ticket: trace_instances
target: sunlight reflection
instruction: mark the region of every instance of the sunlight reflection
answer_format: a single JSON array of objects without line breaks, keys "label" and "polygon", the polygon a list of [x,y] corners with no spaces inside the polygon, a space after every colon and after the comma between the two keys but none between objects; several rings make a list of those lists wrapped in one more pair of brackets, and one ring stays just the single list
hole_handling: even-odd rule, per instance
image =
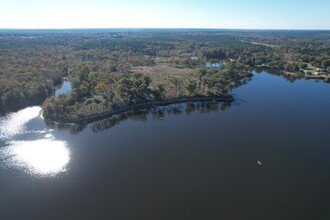
[{"label": "sunlight reflection", "polygon": [[29,107],[19,111],[15,113],[12,113],[2,118],[0,118],[0,139],[6,139],[6,140],[10,139],[16,135],[17,135],[23,132],[25,127],[26,123],[40,115],[41,107],[37,106],[33,106],[35,107]]},{"label": "sunlight reflection", "polygon": [[32,141],[13,141],[9,142],[9,145],[2,149],[0,149],[0,156],[4,161],[8,167],[22,169],[28,173],[35,175],[42,176],[53,176],[59,173],[66,171],[66,167],[69,162],[70,158],[70,152],[67,146],[67,143],[63,141],[58,141],[51,139],[44,139]]}]

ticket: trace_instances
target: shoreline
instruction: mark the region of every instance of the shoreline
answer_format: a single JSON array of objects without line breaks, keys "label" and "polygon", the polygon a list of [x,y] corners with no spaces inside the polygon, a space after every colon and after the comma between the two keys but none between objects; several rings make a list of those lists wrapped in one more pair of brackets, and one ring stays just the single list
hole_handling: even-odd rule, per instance
[{"label": "shoreline", "polygon": [[44,119],[47,123],[60,124],[86,124],[107,118],[124,113],[131,110],[137,110],[145,108],[149,108],[155,106],[162,106],[180,103],[189,102],[204,102],[208,101],[225,102],[232,102],[235,100],[233,96],[230,95],[226,96],[220,96],[198,97],[182,97],[164,100],[160,100],[148,101],[144,103],[140,103],[130,106],[125,107],[115,110],[107,111],[98,113],[90,114],[85,116],[74,118],[58,119],[54,120],[50,119]]},{"label": "shoreline", "polygon": [[327,81],[329,77],[329,75],[317,75],[311,74],[313,75],[302,74],[298,72],[292,72],[284,71],[284,74],[303,78],[306,79],[322,80]]},{"label": "shoreline", "polygon": [[320,80],[324,80],[325,82],[329,82],[330,74],[330,73],[317,75],[315,74],[310,74],[301,73],[300,71],[296,72],[292,72],[275,68],[271,68],[267,66],[257,66],[255,69],[265,70],[264,69],[268,70],[272,70],[277,71],[283,75],[290,76],[299,77],[297,78],[303,79],[310,80],[308,79]]}]

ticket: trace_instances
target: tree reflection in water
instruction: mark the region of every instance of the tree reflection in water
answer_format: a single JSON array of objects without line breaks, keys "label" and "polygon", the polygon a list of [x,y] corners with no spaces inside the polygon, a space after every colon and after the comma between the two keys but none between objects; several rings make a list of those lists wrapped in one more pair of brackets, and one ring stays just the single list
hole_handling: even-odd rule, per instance
[{"label": "tree reflection in water", "polygon": [[164,106],[155,106],[150,108],[144,109],[131,110],[121,114],[117,115],[88,124],[55,124],[53,123],[47,124],[47,126],[54,129],[55,128],[59,130],[69,130],[73,134],[78,134],[88,126],[90,126],[91,130],[95,133],[103,131],[109,129],[123,121],[127,120],[131,120],[145,122],[148,120],[163,120],[167,117],[172,116],[176,116],[184,114],[189,115],[195,112],[206,113],[219,111],[224,111],[232,107],[230,102],[211,102],[194,102],[180,103]]},{"label": "tree reflection in water", "polygon": [[148,120],[162,120],[166,119],[166,117],[182,115],[183,114],[189,115],[195,112],[206,113],[219,111],[225,111],[231,107],[231,103],[227,102],[220,102],[222,103],[214,102],[189,102],[187,103],[183,103],[164,106],[153,107],[148,109],[142,109],[133,111],[129,111],[120,115],[117,115],[106,119],[91,123],[91,128],[93,132],[99,132],[110,128],[118,124],[122,121],[129,120],[139,121],[144,122]]}]

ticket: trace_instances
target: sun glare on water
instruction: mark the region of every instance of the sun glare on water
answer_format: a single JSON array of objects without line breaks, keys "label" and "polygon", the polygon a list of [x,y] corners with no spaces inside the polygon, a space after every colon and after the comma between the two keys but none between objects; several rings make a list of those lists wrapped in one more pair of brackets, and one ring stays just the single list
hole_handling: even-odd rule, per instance
[{"label": "sun glare on water", "polygon": [[[66,142],[61,140],[57,140],[52,133],[54,129],[46,129],[39,131],[29,129],[27,125],[28,122],[39,117],[41,109],[40,107],[30,107],[15,113],[10,114],[0,119],[0,138],[5,144],[5,146],[0,147],[0,163],[2,167],[21,170],[33,176],[46,177],[52,177],[67,170],[67,166],[70,160],[70,151]],[[38,134],[36,140],[26,140],[22,139],[26,133],[33,134]]]},{"label": "sun glare on water", "polygon": [[0,139],[6,139],[8,140],[21,133],[24,132],[25,126],[28,122],[35,118],[39,116],[41,111],[41,108],[37,106],[33,106],[35,107],[29,107],[19,111],[15,113],[12,113],[4,117],[0,120]]},{"label": "sun glare on water", "polygon": [[53,176],[58,173],[66,171],[66,166],[70,159],[70,152],[66,146],[66,142],[62,141],[58,141],[50,139],[40,139],[42,140],[30,141],[12,141],[9,146],[5,147],[2,152],[9,167],[24,169],[27,173],[36,174],[42,176]]}]

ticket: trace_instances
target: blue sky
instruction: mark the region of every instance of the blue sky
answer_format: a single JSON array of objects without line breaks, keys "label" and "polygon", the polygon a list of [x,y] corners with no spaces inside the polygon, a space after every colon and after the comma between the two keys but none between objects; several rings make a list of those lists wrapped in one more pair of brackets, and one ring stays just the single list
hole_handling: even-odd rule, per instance
[{"label": "blue sky", "polygon": [[330,29],[330,0],[245,0],[137,0],[22,0],[0,0],[0,28],[119,28],[210,28],[232,28],[255,29]]}]

